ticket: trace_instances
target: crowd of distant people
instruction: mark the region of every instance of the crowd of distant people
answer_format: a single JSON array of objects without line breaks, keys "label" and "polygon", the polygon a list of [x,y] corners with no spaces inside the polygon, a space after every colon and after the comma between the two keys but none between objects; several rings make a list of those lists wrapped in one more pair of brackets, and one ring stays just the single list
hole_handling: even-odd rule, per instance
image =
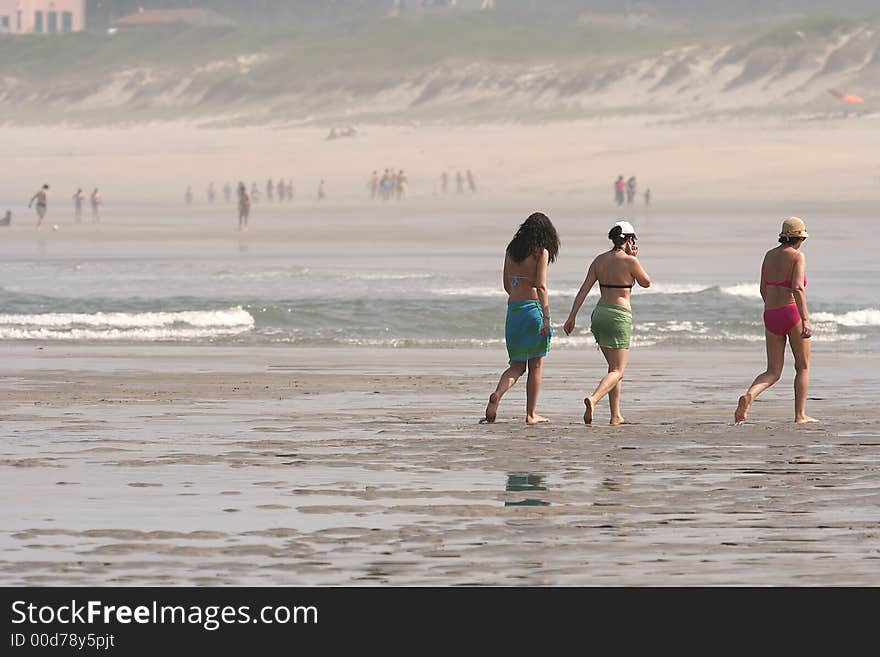
[{"label": "crowd of distant people", "polygon": [[[249,189],[242,180],[235,187],[229,182],[224,183],[219,191],[213,180],[207,185],[205,195],[206,203],[215,204],[221,192],[225,203],[238,205],[239,229],[246,229],[252,206],[263,201],[269,203],[289,203],[296,199],[296,189],[292,180],[281,178],[277,180],[268,179],[262,187],[255,181],[251,183]],[[373,171],[367,183],[370,200],[402,200],[406,198],[409,186],[408,176],[403,169],[387,168],[380,175],[378,170]],[[88,195],[79,187],[72,197],[75,223],[82,223],[87,201],[91,211],[92,223],[99,223],[104,202],[101,192],[96,188]],[[468,168],[464,173],[459,169],[454,176],[446,171],[441,172],[440,187],[444,196],[454,191],[457,195],[478,193],[474,173]],[[617,206],[634,206],[639,188],[636,176],[632,175],[626,180],[621,173],[614,182],[614,201]],[[41,228],[48,211],[49,185],[45,183],[31,198],[28,207],[35,208],[37,216],[37,228]],[[316,199],[321,202],[327,197],[326,182],[322,179],[317,186]],[[196,201],[192,186],[187,186],[184,195],[185,204],[191,205]],[[650,206],[652,202],[651,188],[646,188],[643,193],[644,206]],[[11,211],[7,211],[0,219],[0,225],[11,225]]]},{"label": "crowd of distant people", "polygon": [[[627,206],[632,206],[635,202],[638,186],[637,180],[634,175],[625,180],[622,174],[614,181],[614,197],[616,205],[621,208],[625,202]],[[651,206],[651,192],[650,188],[646,188],[644,192],[644,202],[646,206]]]},{"label": "crowd of distant people", "polygon": [[[286,180],[282,178],[276,181],[272,179],[267,180],[263,188],[265,196],[261,193],[261,189],[257,182],[252,182],[248,194],[251,203],[256,204],[263,199],[267,202],[274,202],[281,203],[294,201],[296,194],[296,189],[292,180]],[[237,199],[239,189],[244,186],[244,182],[239,182],[235,189],[237,198],[233,200],[233,186],[227,181],[222,188],[223,200],[228,204]],[[205,199],[210,204],[215,204],[218,199],[218,191],[213,181],[207,185]],[[192,205],[195,199],[192,187],[188,186],[184,194],[184,200],[187,205]]]},{"label": "crowd of distant people", "polygon": [[[461,171],[457,171],[454,178],[456,194],[465,194],[465,185],[467,185],[467,190],[472,194],[478,192],[474,175],[470,169],[467,169],[464,176]],[[452,179],[446,171],[441,173],[441,190],[443,195],[448,195]]]},{"label": "crowd of distant people", "polygon": [[398,170],[386,168],[380,177],[377,170],[373,171],[369,180],[368,185],[371,200],[381,200],[386,201],[394,199],[399,201],[406,197],[409,183],[407,175],[402,169]]},{"label": "crowd of distant people", "polygon": [[[72,197],[75,223],[82,223],[84,207],[87,199],[91,209],[92,223],[99,223],[101,216],[101,208],[104,204],[103,197],[98,188],[94,188],[90,194],[86,195],[82,188],[78,188]],[[37,216],[36,228],[40,229],[48,213],[50,184],[43,184],[31,197],[28,204],[28,208],[34,208]],[[10,225],[12,221],[12,210],[7,210],[0,221],[0,225]],[[53,227],[58,229],[57,224]]]}]

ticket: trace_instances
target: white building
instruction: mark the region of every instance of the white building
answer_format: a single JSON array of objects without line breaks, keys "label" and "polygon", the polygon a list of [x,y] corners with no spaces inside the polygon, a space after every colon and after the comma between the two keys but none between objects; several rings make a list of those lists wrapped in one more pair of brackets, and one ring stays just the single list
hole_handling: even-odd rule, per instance
[{"label": "white building", "polygon": [[0,34],[48,34],[78,32],[86,29],[86,0],[0,0]]}]

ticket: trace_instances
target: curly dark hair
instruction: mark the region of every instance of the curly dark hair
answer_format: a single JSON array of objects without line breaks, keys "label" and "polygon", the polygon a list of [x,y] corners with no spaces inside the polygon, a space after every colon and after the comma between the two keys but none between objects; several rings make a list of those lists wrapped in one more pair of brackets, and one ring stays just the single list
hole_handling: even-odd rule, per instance
[{"label": "curly dark hair", "polygon": [[520,226],[507,248],[507,252],[515,262],[521,262],[531,255],[536,255],[541,253],[544,248],[548,251],[550,264],[556,260],[560,247],[560,241],[556,230],[549,218],[544,213],[536,212],[529,216]]}]

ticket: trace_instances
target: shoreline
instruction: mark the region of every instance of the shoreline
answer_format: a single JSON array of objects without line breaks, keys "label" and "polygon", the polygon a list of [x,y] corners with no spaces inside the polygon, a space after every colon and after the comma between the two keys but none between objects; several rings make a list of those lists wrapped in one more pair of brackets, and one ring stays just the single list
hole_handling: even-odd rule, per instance
[{"label": "shoreline", "polygon": [[605,403],[597,409],[595,426],[582,425],[582,390],[598,382],[604,361],[592,349],[550,352],[538,409],[555,423],[527,428],[520,417],[525,396],[523,380],[503,399],[496,425],[476,424],[506,360],[503,350],[399,350],[157,345],[5,345],[1,410],[3,494],[16,502],[0,511],[0,579],[7,585],[663,585],[877,585],[880,429],[875,412],[877,355],[815,352],[809,412],[825,422],[808,428],[792,425],[791,363],[780,382],[755,404],[748,425],[731,426],[736,400],[763,364],[763,350],[684,351],[672,349],[635,350],[624,386],[623,412],[638,425],[609,428]]}]

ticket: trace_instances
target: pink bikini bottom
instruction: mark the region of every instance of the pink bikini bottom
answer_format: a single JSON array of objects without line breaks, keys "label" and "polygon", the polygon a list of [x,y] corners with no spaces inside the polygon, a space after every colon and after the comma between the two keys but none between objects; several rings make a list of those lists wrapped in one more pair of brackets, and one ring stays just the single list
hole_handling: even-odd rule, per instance
[{"label": "pink bikini bottom", "polygon": [[782,307],[765,310],[763,316],[765,326],[768,331],[777,335],[785,335],[802,320],[796,302]]}]

